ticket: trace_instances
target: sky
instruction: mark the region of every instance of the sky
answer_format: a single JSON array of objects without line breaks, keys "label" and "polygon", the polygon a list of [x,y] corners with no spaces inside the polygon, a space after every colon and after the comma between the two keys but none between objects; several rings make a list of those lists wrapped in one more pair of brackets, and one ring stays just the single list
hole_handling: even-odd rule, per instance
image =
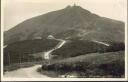
[{"label": "sky", "polygon": [[3,15],[4,26],[4,30],[8,30],[18,24],[29,18],[43,14],[45,14],[45,13],[57,10],[62,9],[69,5],[73,5],[74,3],[79,6],[83,7],[83,8],[88,10],[92,12],[93,13],[97,14],[101,16],[110,18],[118,20],[125,21],[126,19],[126,15],[127,5],[126,0],[2,0],[3,8],[2,6],[3,10],[4,17]]}]

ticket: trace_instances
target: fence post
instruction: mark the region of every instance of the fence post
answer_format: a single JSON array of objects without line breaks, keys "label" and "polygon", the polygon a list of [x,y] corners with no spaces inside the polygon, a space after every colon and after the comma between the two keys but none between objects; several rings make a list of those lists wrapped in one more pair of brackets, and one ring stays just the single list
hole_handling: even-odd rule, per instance
[{"label": "fence post", "polygon": [[8,54],[9,64],[10,66],[10,57],[9,53]]}]

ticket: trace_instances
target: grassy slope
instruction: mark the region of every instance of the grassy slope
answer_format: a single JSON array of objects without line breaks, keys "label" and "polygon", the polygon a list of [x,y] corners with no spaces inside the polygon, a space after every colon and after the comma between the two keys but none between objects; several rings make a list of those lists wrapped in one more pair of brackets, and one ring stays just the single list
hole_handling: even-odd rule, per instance
[{"label": "grassy slope", "polygon": [[35,40],[27,40],[14,43],[7,46],[4,50],[4,65],[13,64],[13,63],[17,63],[22,62],[20,63],[26,62],[39,61],[42,59],[38,57],[38,54],[36,58],[36,55],[33,56],[33,54],[49,50],[55,46],[57,45],[58,41],[54,40],[46,39],[37,39]]},{"label": "grassy slope", "polygon": [[84,76],[88,77],[95,76],[107,76],[111,75],[113,77],[122,77],[120,76],[124,74],[124,51],[117,51],[119,52],[114,52],[104,53],[100,54],[102,53],[95,53],[84,55],[79,56],[75,57],[69,58],[52,63],[49,65],[43,65],[42,68],[44,70],[50,70],[56,72],[60,74],[67,74],[65,73],[71,74],[75,71],[78,75],[79,76]]},{"label": "grassy slope", "polygon": [[[124,44],[122,43],[116,43],[112,42],[110,43],[109,41],[110,46],[109,47],[102,44],[99,44],[91,41],[85,40],[74,40],[70,42],[68,42],[62,47],[52,52],[54,53],[51,54],[56,55],[56,57],[64,59],[63,58],[73,57],[85,54],[91,53],[95,53],[100,52],[98,53],[108,52],[112,52],[117,51],[124,50]],[[106,43],[108,43],[107,41]]]}]

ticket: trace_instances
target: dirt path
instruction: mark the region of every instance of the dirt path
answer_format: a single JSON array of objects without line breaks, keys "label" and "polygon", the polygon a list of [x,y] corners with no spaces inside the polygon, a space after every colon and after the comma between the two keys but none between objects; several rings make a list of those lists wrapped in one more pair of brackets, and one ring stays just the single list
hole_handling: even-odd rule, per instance
[{"label": "dirt path", "polygon": [[[13,71],[5,72],[4,77],[8,77],[17,78],[15,77],[20,78],[30,78],[28,77],[33,78],[31,77],[35,78],[37,77],[38,78],[51,78],[45,75],[43,75],[38,72],[37,73],[37,69],[41,67],[43,65],[36,65],[34,66],[25,68],[21,68]],[[61,42],[59,43],[52,49],[46,52],[43,53],[45,54],[44,57],[47,61],[48,60],[50,59],[51,52],[57,49],[62,47],[66,42],[65,40],[57,39],[55,39]]]},{"label": "dirt path", "polygon": [[60,41],[54,48],[46,52],[45,51],[43,56],[45,57],[43,58],[49,60],[50,58],[51,53],[55,50],[62,47],[66,42],[65,40],[57,39],[56,40]]},{"label": "dirt path", "polygon": [[36,78],[36,77],[39,78],[51,78],[45,75],[43,75],[38,72],[37,73],[37,69],[41,67],[41,65],[35,65],[35,66],[24,68],[20,68],[20,69],[8,72],[5,72],[4,78],[5,77],[9,77],[10,79],[10,77],[14,78],[18,77],[16,78],[21,78],[19,77],[24,78],[33,78],[31,77]]}]

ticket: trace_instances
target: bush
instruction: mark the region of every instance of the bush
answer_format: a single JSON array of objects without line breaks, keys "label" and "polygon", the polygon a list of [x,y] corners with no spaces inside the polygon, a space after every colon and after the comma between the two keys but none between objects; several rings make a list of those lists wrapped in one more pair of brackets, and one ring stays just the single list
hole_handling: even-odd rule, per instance
[{"label": "bush", "polygon": [[47,64],[42,66],[42,69],[45,70],[49,71],[53,71],[57,73],[62,74],[70,73],[74,72],[74,71],[78,73],[78,75],[82,76],[83,78],[83,76],[90,77],[98,76],[107,77],[122,77],[120,76],[124,75],[124,51],[119,51],[117,52],[101,53],[96,53],[84,55],[79,56],[75,57],[73,57],[65,59],[52,63],[48,65]]}]

